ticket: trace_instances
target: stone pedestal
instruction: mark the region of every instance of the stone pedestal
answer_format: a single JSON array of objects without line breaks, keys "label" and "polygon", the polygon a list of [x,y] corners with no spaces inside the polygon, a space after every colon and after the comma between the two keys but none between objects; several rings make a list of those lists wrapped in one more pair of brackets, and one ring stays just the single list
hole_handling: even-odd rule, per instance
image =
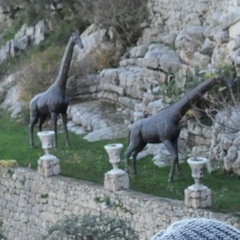
[{"label": "stone pedestal", "polygon": [[187,207],[198,208],[202,208],[211,207],[211,190],[207,187],[201,184],[195,184],[191,186],[190,186],[184,191],[185,197],[185,204]]},{"label": "stone pedestal", "polygon": [[110,171],[106,173],[105,172],[104,187],[106,189],[114,192],[125,189],[129,189],[129,178],[128,174],[124,171],[120,169],[114,169]]},{"label": "stone pedestal", "polygon": [[60,173],[60,168],[59,159],[53,155],[49,154],[47,154],[45,155],[40,157],[40,159],[38,161],[38,174],[47,177],[57,175]]},{"label": "stone pedestal", "polygon": [[211,205],[211,190],[207,187],[202,184],[201,181],[203,177],[203,169],[208,160],[206,158],[202,157],[192,157],[187,160],[192,172],[192,176],[194,180],[195,184],[194,184],[190,186],[184,191],[185,197],[185,205],[189,207],[196,208],[203,208],[210,207]]}]

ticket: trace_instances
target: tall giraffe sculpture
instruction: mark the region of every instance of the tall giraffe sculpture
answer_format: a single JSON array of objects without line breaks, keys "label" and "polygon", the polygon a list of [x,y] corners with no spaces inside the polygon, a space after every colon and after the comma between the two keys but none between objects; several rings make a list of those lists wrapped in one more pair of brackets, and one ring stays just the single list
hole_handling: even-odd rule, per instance
[{"label": "tall giraffe sculpture", "polygon": [[178,101],[168,107],[164,108],[154,115],[150,117],[141,119],[135,122],[132,126],[129,132],[129,144],[125,154],[126,172],[128,172],[129,159],[132,154],[133,156],[133,174],[136,175],[137,174],[136,163],[136,158],[139,152],[149,143],[164,143],[164,144],[171,154],[173,158],[173,160],[169,175],[169,181],[172,181],[174,172],[176,170],[178,175],[181,175],[178,157],[178,139],[181,129],[180,125],[180,121],[192,104],[199,100],[204,93],[211,89],[214,85],[222,83],[229,87],[232,87],[233,82],[224,77],[220,77],[218,78],[211,78],[203,82],[191,90],[182,98]]},{"label": "tall giraffe sculpture", "polygon": [[65,93],[66,91],[66,84],[74,47],[77,44],[81,49],[83,46],[79,32],[74,32],[70,37],[63,56],[60,67],[59,72],[55,81],[46,91],[38,94],[30,100],[30,122],[29,126],[30,144],[33,148],[34,146],[33,132],[35,124],[39,121],[39,131],[42,131],[42,126],[48,115],[50,115],[52,123],[55,133],[55,145],[57,148],[57,119],[59,114],[61,114],[63,122],[64,129],[66,136],[66,145],[68,146],[70,145],[67,126],[67,110],[69,102],[68,98]]}]

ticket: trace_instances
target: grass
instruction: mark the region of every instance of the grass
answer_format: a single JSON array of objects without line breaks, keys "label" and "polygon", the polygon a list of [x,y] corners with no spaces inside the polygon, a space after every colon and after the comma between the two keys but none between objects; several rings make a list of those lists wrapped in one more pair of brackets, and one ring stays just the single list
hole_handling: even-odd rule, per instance
[{"label": "grass", "polygon": [[[108,157],[104,147],[105,144],[116,142],[123,143],[124,147],[121,153],[121,159],[123,159],[123,154],[127,146],[127,139],[104,140],[95,142],[87,142],[81,136],[70,133],[71,149],[65,148],[65,135],[62,133],[58,133],[59,143],[58,149],[52,150],[52,153],[60,159],[61,163],[61,175],[103,184],[104,180],[104,174],[112,168],[108,161]],[[171,167],[166,167],[160,168],[154,165],[149,156],[138,161],[138,173],[137,177],[130,176],[130,187],[132,190],[163,197],[184,200],[184,189],[193,183],[190,168],[187,163],[180,164],[183,174],[183,178],[179,179],[175,178],[174,182],[170,183],[166,180]],[[19,165],[25,167],[30,167],[36,170],[38,158],[44,154],[38,138],[35,133],[35,148],[30,148],[28,137],[28,129],[27,124],[16,123],[7,116],[3,115],[0,118],[0,127],[1,131],[0,140],[0,147],[1,159],[13,159],[17,160]],[[204,174],[203,183],[212,190],[212,206],[213,210],[240,213],[240,190],[239,186],[240,180],[238,176],[231,174],[223,174],[222,171],[217,171],[210,174],[206,172]],[[124,163],[121,163],[119,167],[124,168]]]}]

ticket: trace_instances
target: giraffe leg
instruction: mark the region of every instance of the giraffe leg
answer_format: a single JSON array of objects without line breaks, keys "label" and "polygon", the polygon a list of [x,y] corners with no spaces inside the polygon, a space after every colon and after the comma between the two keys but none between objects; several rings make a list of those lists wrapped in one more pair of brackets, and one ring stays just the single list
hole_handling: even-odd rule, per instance
[{"label": "giraffe leg", "polygon": [[136,160],[137,155],[146,145],[146,143],[141,141],[142,140],[136,139],[130,143],[126,152],[125,153],[125,169],[128,174],[129,170],[129,159],[131,155],[132,153],[133,155],[133,174],[136,175],[137,175]]},{"label": "giraffe leg", "polygon": [[33,147],[34,147],[34,143],[33,134],[34,127],[38,120],[39,116],[37,115],[34,116],[31,116],[30,120],[29,129],[29,130],[30,146]]},{"label": "giraffe leg", "polygon": [[57,114],[54,112],[51,113],[51,118],[52,124],[55,134],[55,146],[57,149],[58,144],[57,143]]},{"label": "giraffe leg", "polygon": [[134,146],[130,143],[125,153],[125,170],[128,174],[129,172],[129,159],[131,155],[134,150]]},{"label": "giraffe leg", "polygon": [[173,141],[168,140],[164,141],[164,143],[167,148],[173,157],[173,161],[170,171],[168,180],[171,182],[172,182],[174,173],[175,169],[176,170],[178,175],[182,175],[181,174],[178,158],[178,151],[177,140]]},{"label": "giraffe leg", "polygon": [[39,125],[39,131],[42,131],[42,126],[46,119],[46,115],[42,115],[40,116]]},{"label": "giraffe leg", "polygon": [[65,113],[61,115],[63,116],[62,117],[64,129],[66,136],[66,144],[69,148],[70,144],[68,132],[67,123],[67,114]]},{"label": "giraffe leg", "polygon": [[133,175],[135,175],[136,177],[137,173],[137,166],[136,161],[137,161],[136,159],[139,152],[143,150],[142,149],[146,146],[146,143],[145,142],[141,142],[141,143],[138,147],[133,154]]}]

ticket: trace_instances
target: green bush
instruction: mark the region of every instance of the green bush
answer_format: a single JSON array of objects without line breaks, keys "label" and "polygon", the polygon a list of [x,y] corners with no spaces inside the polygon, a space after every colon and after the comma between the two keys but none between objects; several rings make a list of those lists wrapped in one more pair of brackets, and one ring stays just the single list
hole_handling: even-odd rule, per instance
[{"label": "green bush", "polygon": [[184,79],[171,71],[171,68],[168,73],[169,79],[166,84],[161,86],[159,93],[167,104],[171,104],[177,102],[180,98],[184,97],[187,92],[208,79],[214,77],[218,78],[220,74],[224,74],[224,76],[233,81],[236,85],[232,90],[225,86],[217,84],[199,99],[196,103],[192,105],[191,109],[187,113],[188,117],[194,117],[196,121],[203,119],[209,126],[209,121],[206,119],[212,120],[217,112],[218,111],[239,101],[240,97],[240,84],[235,77],[236,75],[236,68],[232,65],[221,65],[216,68],[214,73],[202,71],[202,72],[197,69],[193,72],[189,72]]},{"label": "green bush", "polygon": [[48,232],[48,235],[43,237],[44,240],[63,240],[67,239],[90,240],[98,240],[102,239],[107,240],[121,240],[123,239],[134,240],[138,239],[137,235],[134,232],[129,226],[129,222],[118,219],[107,217],[109,216],[101,215],[97,216],[85,215],[81,217],[74,215],[70,216],[65,217],[50,228]]}]

